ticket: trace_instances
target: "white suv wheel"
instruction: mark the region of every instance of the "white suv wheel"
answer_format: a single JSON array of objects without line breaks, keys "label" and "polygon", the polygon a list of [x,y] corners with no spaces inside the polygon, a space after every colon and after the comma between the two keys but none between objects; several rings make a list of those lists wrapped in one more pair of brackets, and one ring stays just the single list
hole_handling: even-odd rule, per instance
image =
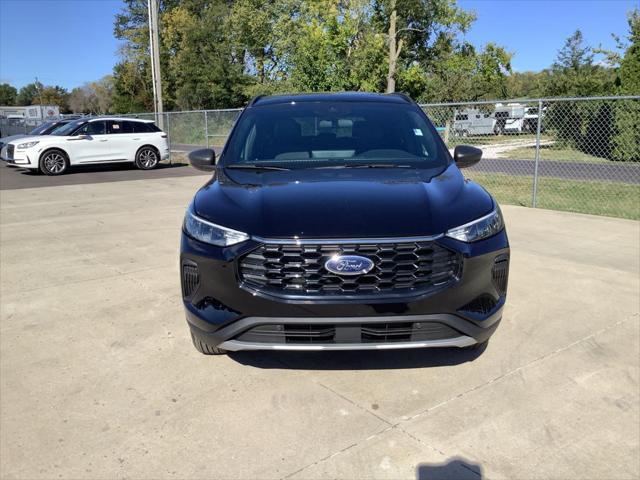
[{"label": "white suv wheel", "polygon": [[136,159],[136,164],[140,169],[147,170],[155,168],[159,162],[158,154],[153,148],[149,147],[144,147],[138,151]]}]

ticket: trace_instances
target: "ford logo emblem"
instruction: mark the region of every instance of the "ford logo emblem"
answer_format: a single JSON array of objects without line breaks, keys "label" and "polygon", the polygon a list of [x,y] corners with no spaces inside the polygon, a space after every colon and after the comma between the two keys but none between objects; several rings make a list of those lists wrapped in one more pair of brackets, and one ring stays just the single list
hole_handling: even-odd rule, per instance
[{"label": "ford logo emblem", "polygon": [[374,266],[374,262],[365,257],[353,255],[336,255],[332,257],[325,263],[325,267],[328,271],[338,275],[360,275],[365,274],[372,270]]}]

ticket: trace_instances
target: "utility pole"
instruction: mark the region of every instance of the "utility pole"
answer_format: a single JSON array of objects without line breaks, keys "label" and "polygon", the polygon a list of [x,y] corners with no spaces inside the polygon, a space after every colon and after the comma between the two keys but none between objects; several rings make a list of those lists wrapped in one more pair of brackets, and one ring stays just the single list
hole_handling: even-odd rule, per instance
[{"label": "utility pole", "polygon": [[40,104],[42,107],[43,103],[42,94],[42,90],[39,86],[39,82],[37,76],[35,78],[35,86],[38,91],[40,100]]},{"label": "utility pole", "polygon": [[148,17],[149,23],[150,45],[151,65],[154,100],[154,112],[156,116],[156,122],[159,128],[164,130],[163,119],[163,108],[159,50],[158,15],[158,0],[148,0]]}]

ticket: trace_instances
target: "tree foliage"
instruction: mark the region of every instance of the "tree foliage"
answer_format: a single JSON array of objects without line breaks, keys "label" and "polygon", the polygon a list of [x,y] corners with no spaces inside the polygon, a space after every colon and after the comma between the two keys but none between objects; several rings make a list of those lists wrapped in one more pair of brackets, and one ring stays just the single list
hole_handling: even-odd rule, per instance
[{"label": "tree foliage", "polygon": [[97,81],[87,83],[81,87],[74,88],[69,94],[68,103],[69,110],[73,113],[92,114],[107,114],[112,113],[112,109],[114,89],[114,81],[112,75],[108,75]]},{"label": "tree foliage", "polygon": [[[619,51],[608,52],[590,47],[579,30],[568,38],[551,67],[539,72],[512,72],[513,53],[493,42],[478,47],[465,40],[464,35],[473,24],[476,15],[460,7],[455,0],[159,0],[160,59],[165,110],[187,110],[242,106],[254,95],[290,92],[354,90],[380,92],[391,89],[405,92],[418,101],[456,101],[543,97],[606,95],[618,93],[635,94],[640,93],[640,16],[637,10],[629,15],[630,32],[627,44],[619,39]],[[107,113],[145,112],[153,110],[153,94],[149,53],[148,0],[124,0],[122,9],[114,19],[114,36],[121,41],[120,57],[110,77],[78,87],[69,94],[60,87],[28,84],[14,95],[10,86],[0,86],[0,98],[26,105],[46,99],[76,112]]]},{"label": "tree foliage", "polygon": [[[224,0],[163,0],[160,4],[161,60],[164,100],[167,109],[192,109],[240,106],[255,94],[300,91],[338,91],[345,90],[384,91],[388,84],[389,48],[389,22],[394,11],[396,16],[397,64],[393,73],[399,88],[419,99],[474,99],[506,95],[511,55],[502,47],[490,43],[479,52],[458,38],[471,26],[475,16],[457,6],[455,0]],[[149,110],[152,106],[146,0],[125,0],[125,6],[115,19],[115,36],[124,42],[120,61],[114,70],[114,111]],[[451,85],[466,86],[451,91]]]},{"label": "tree foliage", "polygon": [[[640,161],[640,102],[623,100],[616,103],[615,107],[614,132],[612,139],[612,156],[615,160],[624,161]],[[635,9],[628,15],[629,33],[628,39],[629,43],[620,62],[619,73],[621,94],[636,95],[640,94],[640,9]]]},{"label": "tree foliage", "polygon": [[22,87],[18,92],[16,99],[16,104],[21,106],[25,106],[34,104],[34,102],[38,103],[37,99],[39,92],[43,87],[42,83],[30,83]]},{"label": "tree foliage", "polygon": [[6,106],[10,106],[15,105],[17,94],[17,89],[11,85],[7,83],[2,83],[4,84],[0,84],[0,105]]}]

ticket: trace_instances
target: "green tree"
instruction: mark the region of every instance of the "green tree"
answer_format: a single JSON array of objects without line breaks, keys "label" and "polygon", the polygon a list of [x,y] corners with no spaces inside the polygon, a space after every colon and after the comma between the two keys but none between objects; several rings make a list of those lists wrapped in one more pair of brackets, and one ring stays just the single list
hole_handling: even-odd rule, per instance
[{"label": "green tree", "polygon": [[222,1],[209,2],[205,5],[199,5],[194,1],[191,6],[187,3],[174,8],[163,15],[162,40],[166,58],[167,78],[170,87],[166,92],[173,92],[173,101],[179,109],[221,108],[240,105],[246,101],[243,91],[247,83],[244,73],[244,65],[231,44],[228,30],[230,10],[226,2]]},{"label": "green tree", "polygon": [[61,113],[65,113],[69,112],[68,105],[68,94],[67,90],[59,86],[42,86],[37,96],[31,102],[35,104],[52,105],[59,105]]},{"label": "green tree", "polygon": [[374,15],[380,31],[385,31],[388,49],[387,60],[387,91],[395,91],[396,74],[415,65],[420,65],[427,70],[434,64],[442,48],[446,49],[454,43],[457,35],[466,31],[475,19],[475,15],[459,8],[454,0],[373,0]]},{"label": "green tree", "polygon": [[0,105],[9,106],[15,105],[17,94],[16,88],[11,85],[7,83],[2,83],[4,84],[0,84]]},{"label": "green tree", "polygon": [[[615,160],[624,161],[640,161],[640,114],[640,100],[618,100],[615,105],[614,134],[612,140],[612,156]],[[629,95],[640,95],[640,10],[636,9],[628,14],[629,32],[629,44],[620,62],[619,75],[621,93]]]},{"label": "green tree", "polygon": [[20,89],[17,95],[16,100],[16,105],[24,106],[31,105],[35,103],[39,103],[39,95],[41,90],[44,86],[39,82],[37,83],[31,83],[24,86]]},{"label": "green tree", "polygon": [[611,94],[615,89],[615,72],[611,69],[594,63],[594,52],[592,48],[584,43],[584,39],[581,30],[576,30],[565,42],[549,72],[544,85],[544,93],[548,96],[587,96]]},{"label": "green tree", "polygon": [[543,85],[546,80],[547,71],[539,72],[525,71],[527,72],[515,72],[508,76],[506,80],[506,84],[507,92],[506,97],[511,98],[539,98],[544,96]]}]

